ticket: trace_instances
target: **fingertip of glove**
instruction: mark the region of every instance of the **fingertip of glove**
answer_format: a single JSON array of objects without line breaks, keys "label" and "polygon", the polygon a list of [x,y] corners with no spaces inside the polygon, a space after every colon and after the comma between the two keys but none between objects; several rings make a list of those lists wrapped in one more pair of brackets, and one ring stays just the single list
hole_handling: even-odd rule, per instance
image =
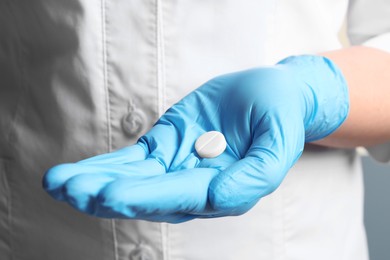
[{"label": "fingertip of glove", "polygon": [[210,206],[214,211],[223,213],[223,215],[235,216],[243,214],[252,208],[261,198],[260,193],[258,187],[251,185],[247,185],[246,183],[242,183],[230,175],[221,176],[216,177],[209,187],[208,193],[208,197]]},{"label": "fingertip of glove", "polygon": [[242,200],[241,195],[233,193],[232,189],[225,187],[222,185],[215,186],[211,185],[209,189],[209,202],[212,209],[217,212],[224,212],[224,215],[240,215],[247,211],[242,209],[245,208],[246,202]]},{"label": "fingertip of glove", "polygon": [[57,165],[51,168],[46,171],[42,180],[42,187],[54,198],[60,200],[64,199],[61,195],[60,189],[63,184],[69,177],[67,173],[68,173],[70,169],[70,166],[74,164],[66,163],[68,164],[63,164]]},{"label": "fingertip of glove", "polygon": [[109,184],[104,188],[100,191],[96,198],[95,203],[95,210],[94,215],[101,217],[110,218],[136,218],[136,212],[129,204],[131,205],[132,196],[127,193],[126,194],[122,187],[120,182],[114,182]]},{"label": "fingertip of glove", "polygon": [[238,199],[233,195],[232,196],[228,196],[214,193],[214,195],[211,195],[209,201],[210,205],[213,210],[213,211],[218,212],[223,215],[226,216],[237,216],[241,215],[245,213],[254,206],[254,203],[249,203],[249,202]]}]

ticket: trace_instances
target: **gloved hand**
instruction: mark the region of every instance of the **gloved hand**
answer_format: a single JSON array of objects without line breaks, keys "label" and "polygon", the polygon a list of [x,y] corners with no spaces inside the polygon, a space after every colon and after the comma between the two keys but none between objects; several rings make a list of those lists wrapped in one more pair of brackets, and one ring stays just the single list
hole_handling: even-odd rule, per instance
[{"label": "gloved hand", "polygon": [[[101,155],[75,163],[56,166],[49,170],[43,180],[44,187],[55,199],[65,201],[80,211],[101,217],[140,219],[155,221],[180,222],[199,217],[214,217],[243,214],[256,204],[261,198],[272,192],[278,187],[288,171],[301,155],[305,143],[323,138],[337,129],[348,115],[349,101],[346,83],[339,69],[327,58],[316,56],[295,56],[286,59],[271,67],[263,67],[216,77],[191,93],[169,109],[158,121],[153,128],[134,145],[112,153]],[[227,141],[227,149],[218,157],[210,159],[200,158],[195,152],[194,143],[201,134],[212,130],[223,132]]]}]

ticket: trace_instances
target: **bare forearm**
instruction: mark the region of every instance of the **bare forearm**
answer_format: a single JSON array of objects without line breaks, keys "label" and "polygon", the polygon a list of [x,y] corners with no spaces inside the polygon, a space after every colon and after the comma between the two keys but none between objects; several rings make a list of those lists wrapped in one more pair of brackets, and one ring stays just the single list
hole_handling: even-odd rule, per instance
[{"label": "bare forearm", "polygon": [[347,81],[350,95],[350,112],[345,122],[341,125],[339,129],[329,136],[314,143],[322,145],[336,147],[345,147],[368,146],[384,142],[390,140],[390,53],[385,52],[370,48],[357,46],[320,54],[336,63],[342,71]]}]

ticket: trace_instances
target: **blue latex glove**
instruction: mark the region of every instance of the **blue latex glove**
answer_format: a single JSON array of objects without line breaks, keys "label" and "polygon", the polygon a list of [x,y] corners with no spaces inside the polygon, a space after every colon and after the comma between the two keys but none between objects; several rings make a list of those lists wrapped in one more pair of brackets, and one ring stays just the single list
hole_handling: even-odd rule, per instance
[{"label": "blue latex glove", "polygon": [[[75,163],[56,166],[49,170],[44,178],[44,187],[55,199],[65,201],[80,211],[101,217],[140,219],[155,221],[180,222],[199,217],[215,217],[243,214],[256,204],[261,198],[272,192],[278,187],[288,171],[301,155],[305,143],[323,138],[336,130],[348,115],[349,101],[346,83],[339,69],[328,59],[317,56],[294,56],[286,59],[271,67],[263,67],[216,77],[191,93],[168,110],[158,121],[153,128],[134,145],[115,152],[98,156]],[[194,143],[201,134],[213,130],[223,132],[227,141],[227,150],[217,158],[209,159],[199,158],[194,149]]]}]

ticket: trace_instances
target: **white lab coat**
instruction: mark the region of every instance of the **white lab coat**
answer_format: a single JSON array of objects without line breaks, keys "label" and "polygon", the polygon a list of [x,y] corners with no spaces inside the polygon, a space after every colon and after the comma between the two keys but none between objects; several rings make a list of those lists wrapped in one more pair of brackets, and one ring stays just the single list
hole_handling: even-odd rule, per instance
[{"label": "white lab coat", "polygon": [[357,0],[350,3],[346,0],[242,0],[199,1],[183,0],[125,0],[119,1],[99,0],[39,0],[29,1],[1,0],[0,6],[0,260],[123,260],[127,259],[190,260],[214,259],[233,260],[267,259],[302,260],[364,260],[368,259],[363,221],[363,189],[360,162],[353,150],[335,150],[309,146],[296,166],[292,169],[279,189],[259,202],[257,206],[243,216],[206,220],[197,220],[175,225],[126,220],[99,219],[79,213],[65,204],[54,201],[41,189],[41,177],[49,167],[64,162],[75,161],[134,143],[168,107],[205,81],[217,75],[253,67],[273,64],[283,57],[294,54],[307,54],[340,48],[338,32],[348,10],[351,41],[390,50],[390,2],[386,0]]}]

